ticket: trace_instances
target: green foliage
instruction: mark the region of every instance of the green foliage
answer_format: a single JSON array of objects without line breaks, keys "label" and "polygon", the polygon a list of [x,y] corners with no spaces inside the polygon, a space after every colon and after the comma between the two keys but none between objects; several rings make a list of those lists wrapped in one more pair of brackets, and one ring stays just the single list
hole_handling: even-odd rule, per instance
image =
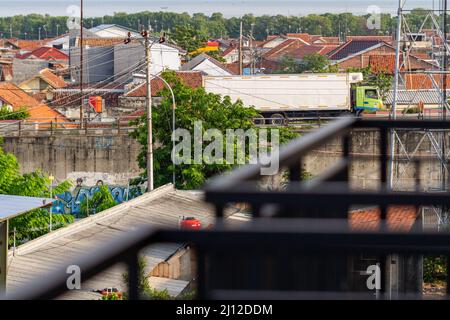
[{"label": "green foliage", "polygon": [[[176,112],[176,127],[186,129],[194,136],[194,123],[201,120],[203,124],[203,131],[210,129],[218,129],[225,136],[227,129],[241,129],[245,130],[252,129],[257,130],[253,122],[254,118],[259,117],[258,112],[252,107],[245,107],[241,101],[232,102],[229,96],[223,97],[216,94],[208,93],[202,88],[193,89],[184,85],[174,72],[165,71],[162,75],[171,85],[175,96],[177,105]],[[211,177],[233,168],[234,166],[223,159],[222,164],[184,164],[174,167],[171,159],[172,145],[171,137],[172,131],[172,102],[169,90],[165,89],[161,92],[163,100],[158,107],[153,108],[153,121],[154,139],[158,142],[158,146],[154,151],[154,182],[156,187],[172,182],[172,174],[175,169],[177,186],[181,189],[198,189]],[[131,134],[143,147],[138,157],[139,164],[142,169],[146,169],[147,135],[148,130],[145,116],[137,120],[133,124],[139,126]],[[280,128],[280,143],[284,143],[297,136],[290,128]],[[235,150],[237,149],[235,142]]]},{"label": "green foliage", "polygon": [[428,283],[432,283],[438,281],[445,281],[447,276],[446,263],[446,258],[443,256],[425,256],[423,262],[424,260],[423,269],[423,278],[424,282]]},{"label": "green foliage", "polygon": [[80,217],[86,217],[92,214],[98,213],[105,210],[113,207],[117,205],[117,204],[107,186],[100,186],[98,192],[97,191],[91,199],[84,199],[81,204],[80,213]]},{"label": "green foliage", "polygon": [[[149,291],[151,289],[148,282],[148,276],[145,270],[147,266],[147,262],[146,262],[144,257],[139,257],[138,262],[138,292],[140,295],[144,295],[144,293]],[[129,274],[125,272],[122,276],[122,281],[123,279],[124,284],[128,285],[129,278]]]},{"label": "green foliage", "polygon": [[207,35],[202,33],[201,30],[197,29],[190,25],[180,25],[175,27],[173,33],[170,34],[170,39],[172,40],[189,53],[190,53],[204,46],[204,45],[208,38]]},{"label": "green foliage", "polygon": [[[159,291],[155,289],[150,287],[148,280],[149,275],[145,271],[147,264],[144,257],[139,257],[138,262],[138,292],[142,299],[153,300],[172,300],[175,298],[170,296],[167,290]],[[123,273],[122,277],[124,284],[127,285],[129,280],[129,276],[128,273]],[[123,298],[127,300],[127,293],[124,293]]]},{"label": "green foliage", "polygon": [[5,106],[1,106],[0,109],[0,120],[21,120],[29,118],[30,116],[29,111],[28,113],[27,108],[23,107],[16,111],[11,111]]},{"label": "green foliage", "polygon": [[[155,12],[147,11],[129,14],[120,12],[102,17],[86,18],[84,23],[88,26],[104,24],[116,24],[137,30],[138,24],[148,21],[156,32],[165,31],[174,31],[176,27],[189,25],[200,34],[210,38],[223,37],[239,37],[239,25],[242,17],[244,34],[248,34],[253,24],[253,35],[258,40],[264,40],[268,35],[279,34],[285,34],[291,32],[302,32],[312,34],[321,34],[325,36],[365,35],[381,35],[392,34],[396,26],[396,17],[389,14],[381,14],[381,25],[379,30],[368,30],[366,22],[369,15],[354,15],[350,13],[328,14],[310,14],[305,16],[265,15],[256,17],[251,14],[246,14],[241,17],[224,18],[221,13],[214,13],[210,16],[200,13],[191,15],[187,13]],[[43,37],[53,37],[57,35],[57,26],[59,26],[59,35],[68,31],[66,27],[67,17],[52,17],[47,15],[32,14],[0,18],[0,30],[8,30],[12,26],[14,37],[38,39],[38,29],[45,26]],[[427,13],[424,9],[416,9],[403,15],[411,32],[417,32]],[[431,18],[428,23],[424,28],[430,28]]]},{"label": "green foliage", "polygon": [[[50,197],[50,188],[51,181],[49,176],[39,171],[25,174],[21,174],[19,165],[15,156],[6,152],[0,147],[0,181],[0,194],[4,194],[35,197]],[[45,234],[49,231],[50,218],[50,214],[48,210],[40,209],[15,218],[10,221],[10,231],[16,229],[16,244],[20,244],[28,240],[31,240]],[[53,229],[57,229],[73,222],[73,215],[53,214],[51,218]],[[68,180],[53,188],[53,194],[64,192],[70,188],[71,184]],[[11,244],[14,239],[10,239]]]},{"label": "green foliage", "polygon": [[300,62],[291,56],[288,55],[281,58],[280,70],[279,70],[274,73],[280,73],[293,74],[306,72],[321,73],[333,73],[338,72],[338,67],[330,64],[328,58],[322,55],[314,53],[315,54],[306,55]]},{"label": "green foliage", "polygon": [[[52,230],[56,230],[65,226],[75,221],[72,215],[64,214],[52,214],[51,219],[49,210],[39,209],[40,210],[35,210],[27,214],[11,219],[9,227],[10,231],[16,229],[16,245],[19,245],[27,241],[37,238],[46,234],[49,232],[49,225],[51,220],[52,224]],[[10,245],[13,244],[13,236],[9,238]]]},{"label": "green foliage", "polygon": [[207,52],[206,54],[211,57],[217,60],[218,62],[225,63],[226,61],[222,56],[220,51],[209,51],[211,52]]},{"label": "green foliage", "polygon": [[112,293],[102,296],[101,300],[105,301],[116,300],[122,300],[117,293]]}]

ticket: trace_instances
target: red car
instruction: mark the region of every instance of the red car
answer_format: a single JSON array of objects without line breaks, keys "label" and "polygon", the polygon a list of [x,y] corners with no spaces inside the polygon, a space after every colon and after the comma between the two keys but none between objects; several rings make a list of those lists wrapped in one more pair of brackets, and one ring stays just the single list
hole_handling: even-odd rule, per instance
[{"label": "red car", "polygon": [[180,222],[180,229],[183,230],[195,230],[193,231],[201,230],[202,224],[201,226],[201,221],[193,217],[183,217],[181,221]]}]

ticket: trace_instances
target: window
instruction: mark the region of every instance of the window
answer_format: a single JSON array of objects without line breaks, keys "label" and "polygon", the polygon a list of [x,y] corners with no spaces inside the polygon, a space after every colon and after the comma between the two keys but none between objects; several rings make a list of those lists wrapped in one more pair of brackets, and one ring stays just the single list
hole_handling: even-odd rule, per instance
[{"label": "window", "polygon": [[373,89],[370,89],[365,91],[365,97],[371,99],[378,99],[378,95],[377,90]]}]

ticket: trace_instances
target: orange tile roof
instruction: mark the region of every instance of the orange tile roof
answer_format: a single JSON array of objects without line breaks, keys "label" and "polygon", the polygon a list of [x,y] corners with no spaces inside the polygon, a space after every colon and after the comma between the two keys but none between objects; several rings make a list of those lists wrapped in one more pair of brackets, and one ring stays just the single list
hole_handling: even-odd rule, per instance
[{"label": "orange tile roof", "polygon": [[15,42],[11,42],[13,43],[22,50],[25,51],[32,51],[36,49],[44,46],[46,42],[45,40],[16,40]]},{"label": "orange tile roof", "polygon": [[[109,46],[113,46],[118,44],[122,44],[124,43],[124,39],[115,37],[117,38],[87,38],[83,39],[83,44],[86,46],[100,47]],[[80,43],[80,39],[77,39],[77,47]]]},{"label": "orange tile roof", "polygon": [[[321,40],[325,41],[325,43],[330,44],[338,45],[340,44],[340,40],[339,37],[325,37],[321,36],[320,39]],[[315,41],[314,39],[313,41]]]},{"label": "orange tile roof", "polygon": [[361,41],[383,41],[387,43],[392,43],[393,41],[393,37],[391,36],[387,36],[371,35],[368,35],[364,36],[347,36],[346,39],[348,41],[352,40]]},{"label": "orange tile roof", "polygon": [[287,39],[275,47],[266,52],[263,56],[266,58],[272,58],[275,56],[280,56],[285,54],[286,50],[290,50],[298,48],[306,45],[299,39]]},{"label": "orange tile roof", "polygon": [[[419,214],[417,208],[413,206],[390,206],[387,210],[387,226],[389,230],[396,231],[409,231],[413,226]],[[363,209],[350,212],[349,219],[350,227],[355,230],[367,231],[369,230],[373,231],[380,227],[381,218],[380,217],[380,210],[377,206],[373,208]]]},{"label": "orange tile roof", "polygon": [[293,38],[300,39],[308,43],[311,43],[311,36],[307,33],[287,33],[287,37],[289,38]]},{"label": "orange tile roof", "polygon": [[26,59],[30,57],[31,56],[33,56],[40,59],[49,60],[63,60],[67,61],[69,60],[69,56],[57,49],[52,47],[41,47],[39,48],[34,50],[23,55],[19,55],[18,58],[22,59]]},{"label": "orange tile roof", "polygon": [[[69,121],[65,116],[58,112],[43,104],[32,97],[15,85],[11,83],[0,83],[0,100],[12,106],[14,112],[22,108],[26,108],[30,114],[30,118],[26,119],[29,121],[40,122],[49,122],[48,118],[56,118],[62,121]],[[46,120],[40,118],[47,118]]]},{"label": "orange tile roof", "polygon": [[46,81],[48,84],[54,88],[63,88],[67,86],[67,84],[64,80],[64,79],[54,74],[50,69],[47,68],[40,71],[39,74],[42,80]]},{"label": "orange tile roof", "polygon": [[376,55],[371,55],[369,58],[369,64],[371,68],[372,73],[384,73],[393,74],[395,70],[395,54],[374,54]]},{"label": "orange tile roof", "polygon": [[300,48],[295,48],[288,50],[285,54],[293,57],[299,59],[303,59],[305,55],[316,54],[325,55],[337,47],[337,45],[329,45],[316,44],[312,45],[305,45],[298,47]]},{"label": "orange tile roof", "polygon": [[[440,86],[442,85],[442,75],[437,74],[431,75],[421,73],[423,74],[408,74],[404,75],[406,88],[407,90],[426,89],[435,89],[435,85],[434,87],[431,77],[433,77],[439,87]],[[450,90],[450,76],[447,76],[447,88],[449,88]]]}]

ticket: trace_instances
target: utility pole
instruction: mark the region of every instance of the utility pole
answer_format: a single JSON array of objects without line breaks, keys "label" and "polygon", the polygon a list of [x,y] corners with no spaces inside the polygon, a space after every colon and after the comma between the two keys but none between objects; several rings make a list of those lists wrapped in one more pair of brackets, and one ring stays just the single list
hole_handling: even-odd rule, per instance
[{"label": "utility pole", "polygon": [[56,34],[58,38],[59,36],[59,24],[56,24]]},{"label": "utility pole", "polygon": [[10,37],[12,40],[13,37],[12,24],[10,24]]},{"label": "utility pole", "polygon": [[41,27],[38,27],[38,39],[40,42],[41,38]]},{"label": "utility pole", "polygon": [[83,0],[80,0],[80,129],[84,128],[83,127],[83,106],[84,102],[83,95],[83,84],[84,80],[83,78],[84,68],[83,63],[84,65],[84,53],[83,46],[84,48],[83,37]]},{"label": "utility pole", "polygon": [[241,19],[240,26],[240,30],[239,47],[239,74],[242,75],[243,73],[243,23]]},{"label": "utility pole", "polygon": [[250,66],[251,70],[250,69],[250,74],[254,74],[255,62],[255,51],[253,45],[253,35],[254,23],[251,24],[250,39],[250,56],[251,62]]},{"label": "utility pole", "polygon": [[146,99],[147,121],[148,128],[147,153],[147,170],[148,182],[147,191],[150,192],[154,189],[153,166],[153,145],[152,110],[151,77],[151,51],[149,39],[149,31],[143,31],[142,35],[144,38],[144,42],[146,54],[146,82],[147,90]]}]

